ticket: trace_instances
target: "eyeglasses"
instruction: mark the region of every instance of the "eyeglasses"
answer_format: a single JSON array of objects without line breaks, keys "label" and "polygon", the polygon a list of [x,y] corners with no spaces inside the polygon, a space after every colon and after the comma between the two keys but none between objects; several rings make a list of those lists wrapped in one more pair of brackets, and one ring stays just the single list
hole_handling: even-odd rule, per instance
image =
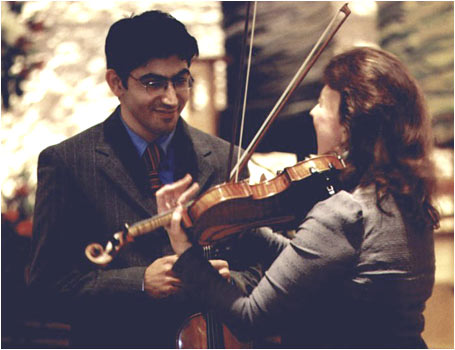
[{"label": "eyeglasses", "polygon": [[137,78],[131,75],[129,76],[138,82],[145,87],[147,93],[151,94],[165,91],[168,87],[169,82],[172,84],[176,92],[187,92],[193,86],[194,80],[190,73],[184,76],[177,76],[169,78],[165,77],[153,78],[146,77],[142,78]]}]

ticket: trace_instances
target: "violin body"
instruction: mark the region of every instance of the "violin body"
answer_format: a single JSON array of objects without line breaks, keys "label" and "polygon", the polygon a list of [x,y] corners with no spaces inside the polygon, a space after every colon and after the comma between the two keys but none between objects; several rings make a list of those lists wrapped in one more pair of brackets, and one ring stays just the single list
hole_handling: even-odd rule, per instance
[{"label": "violin body", "polygon": [[177,334],[176,341],[176,349],[209,349],[213,348],[228,349],[242,349],[251,348],[251,344],[239,341],[231,332],[226,325],[218,322],[212,323],[210,319],[206,319],[214,315],[198,313],[190,316],[180,328]]},{"label": "violin body", "polygon": [[345,167],[341,157],[331,156],[318,156],[304,160],[291,167],[286,168],[278,175],[270,180],[251,185],[246,181],[229,183],[225,183],[211,188],[192,204],[185,212],[183,216],[184,225],[189,228],[194,240],[203,246],[213,244],[231,235],[253,228],[264,226],[279,228],[295,225],[297,221],[302,219],[317,202],[327,198],[338,190],[337,174],[339,170]]}]

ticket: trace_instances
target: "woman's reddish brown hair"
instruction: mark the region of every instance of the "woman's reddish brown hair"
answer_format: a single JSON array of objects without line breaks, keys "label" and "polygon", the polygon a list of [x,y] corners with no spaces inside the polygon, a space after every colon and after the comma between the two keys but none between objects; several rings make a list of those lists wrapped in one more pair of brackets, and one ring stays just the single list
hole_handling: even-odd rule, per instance
[{"label": "woman's reddish brown hair", "polygon": [[427,111],[423,95],[417,83],[402,63],[394,55],[378,49],[364,47],[354,49],[334,57],[329,63],[324,72],[324,80],[327,85],[341,94],[340,113],[341,123],[346,126],[349,134],[349,153],[347,159],[348,166],[342,177],[347,187],[375,185],[378,206],[382,211],[381,202],[389,194],[393,195],[404,215],[418,225],[437,227],[439,220],[438,212],[430,202],[435,180],[433,165],[429,157],[433,146],[433,140],[430,117]]}]

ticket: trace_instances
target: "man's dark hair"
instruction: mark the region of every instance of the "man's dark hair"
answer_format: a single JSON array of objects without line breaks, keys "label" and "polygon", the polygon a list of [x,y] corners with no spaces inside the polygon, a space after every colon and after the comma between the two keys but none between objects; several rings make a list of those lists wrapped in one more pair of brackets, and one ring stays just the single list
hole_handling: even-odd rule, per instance
[{"label": "man's dark hair", "polygon": [[122,19],[114,23],[110,28],[106,38],[105,47],[106,60],[108,69],[114,69],[121,79],[125,87],[127,87],[127,80],[131,71],[147,63],[150,59],[159,58],[165,58],[176,55],[181,59],[187,61],[189,66],[193,57],[199,55],[198,47],[196,39],[188,33],[185,26],[171,15],[160,11],[147,11],[142,14]]}]

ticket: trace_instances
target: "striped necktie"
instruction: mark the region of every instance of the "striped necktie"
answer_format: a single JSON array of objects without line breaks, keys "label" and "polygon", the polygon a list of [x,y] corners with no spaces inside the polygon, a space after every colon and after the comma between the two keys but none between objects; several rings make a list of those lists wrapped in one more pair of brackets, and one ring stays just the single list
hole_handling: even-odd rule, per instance
[{"label": "striped necktie", "polygon": [[159,168],[160,160],[161,156],[159,146],[155,143],[149,144],[144,153],[143,158],[145,162],[148,175],[149,189],[153,194],[163,185],[159,177],[158,168]]}]

